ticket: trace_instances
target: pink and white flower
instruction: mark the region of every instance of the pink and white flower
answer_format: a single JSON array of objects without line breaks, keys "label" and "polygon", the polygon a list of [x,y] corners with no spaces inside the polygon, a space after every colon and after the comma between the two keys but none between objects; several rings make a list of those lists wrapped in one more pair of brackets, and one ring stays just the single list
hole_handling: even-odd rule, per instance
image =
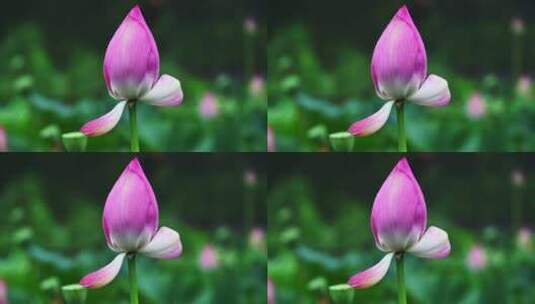
[{"label": "pink and white flower", "polygon": [[430,107],[442,107],[449,104],[451,97],[450,91],[446,80],[434,74],[428,75],[427,70],[427,58],[424,43],[405,5],[399,9],[382,34],[375,47],[371,63],[371,74],[377,95],[386,102],[379,111],[364,119],[356,122],[351,125],[348,132],[355,136],[365,136],[375,133],[384,126],[388,119],[393,106],[397,103],[408,101],[420,105]]},{"label": "pink and white flower", "polygon": [[0,280],[0,304],[8,304],[8,290],[6,282],[2,280]]},{"label": "pink and white flower", "polygon": [[518,247],[524,250],[528,250],[531,249],[532,245],[532,233],[531,229],[525,227],[520,229],[519,228],[516,239],[516,243]]},{"label": "pink and white flower", "polygon": [[354,288],[367,288],[376,284],[385,276],[394,257],[399,254],[411,253],[416,256],[429,259],[441,259],[446,257],[450,254],[451,248],[447,232],[434,226],[427,227],[427,211],[424,196],[416,179],[406,159],[402,158],[397,164],[381,187],[375,198],[371,215],[371,228],[377,248],[386,253],[380,262],[368,269],[353,275],[347,283]]},{"label": "pink and white flower", "polygon": [[212,119],[218,116],[219,112],[219,106],[216,95],[208,91],[202,98],[199,104],[199,113],[202,118],[208,120]]},{"label": "pink and white flower", "polygon": [[487,264],[487,255],[485,250],[482,246],[478,245],[474,245],[469,251],[469,252],[466,259],[466,264],[469,270],[473,271],[474,272],[478,272],[486,268]]},{"label": "pink and white flower", "polygon": [[202,250],[200,255],[199,258],[199,265],[201,269],[209,271],[218,268],[219,264],[219,256],[217,251],[214,246],[210,245],[206,245]]},{"label": "pink and white flower", "polygon": [[466,106],[466,113],[469,118],[473,120],[478,120],[482,118],[486,115],[487,111],[487,106],[486,101],[480,93],[474,93],[469,99]]},{"label": "pink and white flower", "polygon": [[8,150],[8,140],[7,133],[4,128],[0,126],[0,152],[7,152]]},{"label": "pink and white flower", "polygon": [[102,222],[104,234],[109,248],[118,254],[113,261],[104,267],[82,278],[80,284],[87,288],[100,288],[110,283],[118,274],[125,258],[127,255],[140,253],[153,258],[162,259],[173,259],[179,257],[182,252],[182,246],[180,235],[169,227],[159,227],[159,213],[157,201],[152,188],[144,173],[138,160],[134,159],[129,164],[116,182],[108,195],[104,208]]},{"label": "pink and white flower", "polygon": [[257,97],[264,93],[265,86],[265,82],[263,77],[259,75],[255,75],[251,80],[249,84],[249,90],[250,94],[254,97]]},{"label": "pink and white flower", "polygon": [[88,136],[99,136],[112,130],[118,123],[127,104],[140,101],[153,105],[163,107],[172,107],[180,105],[183,98],[183,94],[179,80],[166,74],[160,76],[159,72],[160,64],[159,52],[153,36],[143,16],[140,8],[136,5],[126,17],[113,36],[106,50],[103,67],[104,79],[109,93],[118,103],[109,113],[87,123],[81,128],[81,132]]},{"label": "pink and white flower", "polygon": [[249,235],[249,245],[254,249],[258,251],[261,251],[265,249],[265,233],[263,229],[259,228],[255,228],[253,229],[252,229]]}]

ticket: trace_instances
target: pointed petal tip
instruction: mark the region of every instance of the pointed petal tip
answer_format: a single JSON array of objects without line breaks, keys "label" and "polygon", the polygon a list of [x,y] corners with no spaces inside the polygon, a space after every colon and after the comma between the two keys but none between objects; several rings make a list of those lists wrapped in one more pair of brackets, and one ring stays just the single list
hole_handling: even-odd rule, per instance
[{"label": "pointed petal tip", "polygon": [[383,257],[380,262],[364,271],[358,273],[354,275],[349,279],[347,284],[353,288],[362,289],[368,288],[376,284],[382,280],[388,271],[392,259],[395,253],[389,253]]},{"label": "pointed petal tip", "polygon": [[130,11],[128,15],[136,19],[141,18],[139,17],[143,18],[143,15],[140,7],[137,3]]},{"label": "pointed petal tip", "polygon": [[83,277],[79,282],[83,287],[88,288],[99,288],[104,286],[108,284],[116,277],[120,270],[126,253],[121,253],[114,258],[110,263],[102,268]]},{"label": "pointed petal tip", "polygon": [[409,10],[407,6],[408,5],[404,5],[400,8],[399,8],[396,14],[396,16],[403,19],[410,18],[411,18]]}]

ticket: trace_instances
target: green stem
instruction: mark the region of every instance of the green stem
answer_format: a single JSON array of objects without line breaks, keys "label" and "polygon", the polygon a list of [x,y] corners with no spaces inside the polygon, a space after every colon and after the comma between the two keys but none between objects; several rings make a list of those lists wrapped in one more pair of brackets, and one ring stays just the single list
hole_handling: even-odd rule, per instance
[{"label": "green stem", "polygon": [[128,272],[130,288],[130,303],[133,304],[139,304],[138,293],[138,285],[136,273],[136,263],[135,258],[136,258],[135,254],[130,254],[127,256],[128,264]]},{"label": "green stem", "polygon": [[397,276],[398,292],[398,303],[401,304],[407,304],[407,298],[405,285],[404,270],[404,259],[403,252],[402,254],[396,255],[396,266],[397,270],[396,272]]},{"label": "green stem", "polygon": [[137,124],[136,103],[137,105],[136,101],[131,101],[128,103],[130,120],[131,136],[131,152],[138,152],[140,151],[139,140]]},{"label": "green stem", "polygon": [[397,120],[398,126],[398,151],[401,152],[407,152],[407,143],[405,130],[404,115],[404,102],[402,101],[396,101],[395,105],[396,105]]}]

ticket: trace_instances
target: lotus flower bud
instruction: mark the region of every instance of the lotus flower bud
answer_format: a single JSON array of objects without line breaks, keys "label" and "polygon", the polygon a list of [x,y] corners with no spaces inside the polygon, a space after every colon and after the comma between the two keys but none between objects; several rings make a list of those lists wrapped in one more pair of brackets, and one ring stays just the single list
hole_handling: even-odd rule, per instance
[{"label": "lotus flower bud", "polygon": [[403,6],[396,14],[385,29],[378,41],[374,50],[371,65],[371,73],[373,82],[378,95],[387,100],[397,100],[404,99],[417,91],[427,77],[427,60],[425,47],[422,39],[412,19],[406,6]]},{"label": "lotus flower bud", "polygon": [[155,40],[141,12],[139,6],[135,6],[126,17],[113,36],[107,48],[105,56],[103,69],[105,81],[110,95],[119,100],[133,100],[139,98],[150,90],[159,78],[159,55]]},{"label": "lotus flower bud", "polygon": [[212,93],[209,92],[204,95],[199,105],[199,113],[201,117],[207,120],[209,120],[215,118],[219,113],[219,107],[216,96]]},{"label": "lotus flower bud", "polygon": [[252,17],[247,17],[244,21],[244,29],[247,34],[255,34],[257,30],[257,24],[256,20]]},{"label": "lotus flower bud", "polygon": [[520,77],[517,83],[516,90],[517,94],[525,98],[529,96],[531,92],[532,80],[529,76],[524,76]]},{"label": "lotus flower bud", "polygon": [[483,270],[487,265],[487,255],[485,249],[479,245],[474,245],[470,250],[467,257],[466,262],[468,268],[472,271],[477,272]]},{"label": "lotus flower bud", "polygon": [[469,118],[474,120],[478,120],[482,118],[486,115],[487,108],[485,99],[483,97],[480,93],[474,93],[476,94],[472,95],[468,101],[466,111],[467,115]]},{"label": "lotus flower bud", "polygon": [[524,33],[525,29],[524,21],[520,18],[513,18],[511,22],[511,29],[513,33],[517,35],[521,35]]},{"label": "lotus flower bud", "polygon": [[403,157],[392,171],[385,181],[377,194],[373,205],[371,217],[371,228],[378,248],[384,251],[391,252],[396,252],[405,250],[417,242],[425,231],[427,218],[426,206],[423,194],[418,184],[406,159]]},{"label": "lotus flower bud", "polygon": [[528,228],[521,228],[518,232],[517,234],[516,241],[518,247],[524,250],[529,250],[532,246],[532,231]]},{"label": "lotus flower bud", "polygon": [[152,238],[155,234],[158,227],[158,221],[159,217],[157,201],[153,190],[142,169],[138,160],[134,159],[129,164],[116,182],[109,194],[104,208],[103,221],[103,227],[108,245],[111,249],[117,252],[129,252],[136,251],[144,247]]},{"label": "lotus flower bud", "polygon": [[258,97],[259,96],[264,92],[265,84],[264,78],[262,76],[256,75],[251,80],[249,84],[249,90],[250,94],[254,97]]},{"label": "lotus flower bud", "polygon": [[259,228],[255,228],[253,229],[252,229],[249,235],[249,244],[252,248],[256,250],[261,251],[265,249],[265,233],[263,229]]},{"label": "lotus flower bud", "polygon": [[201,269],[209,271],[218,268],[219,264],[219,259],[218,254],[215,248],[211,245],[206,245],[202,250],[199,259],[199,264],[201,268]]}]

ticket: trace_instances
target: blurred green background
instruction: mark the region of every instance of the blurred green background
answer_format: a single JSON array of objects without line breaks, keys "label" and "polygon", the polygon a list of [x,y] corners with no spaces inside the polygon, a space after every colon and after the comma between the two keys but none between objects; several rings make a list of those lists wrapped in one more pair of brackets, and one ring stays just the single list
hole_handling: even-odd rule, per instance
[{"label": "blurred green background", "polygon": [[[180,80],[185,96],[182,107],[166,109],[143,105],[139,109],[139,123],[142,151],[265,151],[266,95],[263,84],[265,77],[265,43],[266,37],[265,0],[223,2],[215,0],[182,2],[169,0],[121,1],[72,1],[68,0],[38,1],[5,1],[0,17],[0,59],[3,63],[0,69],[0,126],[7,130],[10,151],[54,151],[62,149],[59,137],[61,133],[78,130],[84,123],[111,110],[116,103],[107,93],[102,74],[102,63],[107,45],[118,26],[135,4],[139,4],[154,35],[160,52],[161,72],[172,75]],[[88,150],[127,151],[129,143],[128,119],[124,118],[110,134],[89,140]],[[215,96],[215,109],[212,115],[202,115],[200,103],[207,96]]]},{"label": "blurred green background", "polygon": [[[377,40],[395,13],[403,4],[407,4],[416,25],[422,36],[427,49],[429,73],[437,74],[448,80],[452,96],[450,106],[440,109],[432,109],[413,105],[407,106],[406,121],[410,151],[530,151],[535,149],[535,139],[530,135],[535,128],[535,105],[531,81],[535,68],[535,47],[534,2],[527,0],[500,1],[496,0],[440,1],[431,0],[395,1],[386,0],[368,1],[288,1],[274,0],[269,2],[268,72],[269,111],[268,122],[273,130],[278,151],[318,151],[329,150],[327,134],[347,130],[350,124],[378,110],[383,103],[375,94],[369,71],[371,56]],[[397,131],[395,118],[391,118],[383,130],[369,137],[356,139],[354,151],[392,151],[396,149]],[[483,96],[483,105],[477,99],[472,106],[467,105],[473,96]]]},{"label": "blurred green background", "polygon": [[[194,154],[175,156],[164,154],[143,154],[140,158],[144,171],[152,185],[160,207],[160,224],[176,229],[181,235],[184,248],[181,258],[166,261],[142,257],[138,259],[138,276],[142,303],[265,303],[266,285],[266,248],[264,237],[266,222],[266,194],[265,161],[256,155],[218,155]],[[58,291],[59,286],[78,282],[85,275],[107,264],[115,255],[107,246],[101,226],[102,213],[106,197],[114,183],[133,156],[126,154],[108,154],[105,159],[95,154],[78,155],[50,153],[24,157],[5,154],[0,157],[0,203],[3,211],[0,215],[0,277],[7,285],[10,303],[49,303],[62,304]],[[109,285],[101,289],[89,290],[88,303],[128,303],[128,283],[125,264],[122,273]],[[209,245],[216,250],[215,264],[209,269],[200,265],[200,254]]]},{"label": "blurred green background", "polygon": [[[535,258],[531,232],[535,218],[535,208],[531,199],[535,191],[532,181],[535,168],[534,157],[526,155],[483,154],[411,154],[409,162],[425,196],[428,213],[428,225],[438,226],[448,232],[452,246],[451,256],[443,260],[427,260],[408,255],[405,275],[410,303],[461,303],[465,304],[488,303],[533,303],[535,296]],[[327,293],[328,286],[347,282],[350,276],[377,263],[384,254],[376,248],[370,228],[369,217],[376,193],[401,156],[396,154],[326,154],[310,155],[272,155],[268,172],[268,246],[269,250],[268,275],[274,284],[277,303],[330,303]],[[389,272],[383,281],[368,289],[355,291],[354,303],[397,303],[395,266],[391,265]]]}]

